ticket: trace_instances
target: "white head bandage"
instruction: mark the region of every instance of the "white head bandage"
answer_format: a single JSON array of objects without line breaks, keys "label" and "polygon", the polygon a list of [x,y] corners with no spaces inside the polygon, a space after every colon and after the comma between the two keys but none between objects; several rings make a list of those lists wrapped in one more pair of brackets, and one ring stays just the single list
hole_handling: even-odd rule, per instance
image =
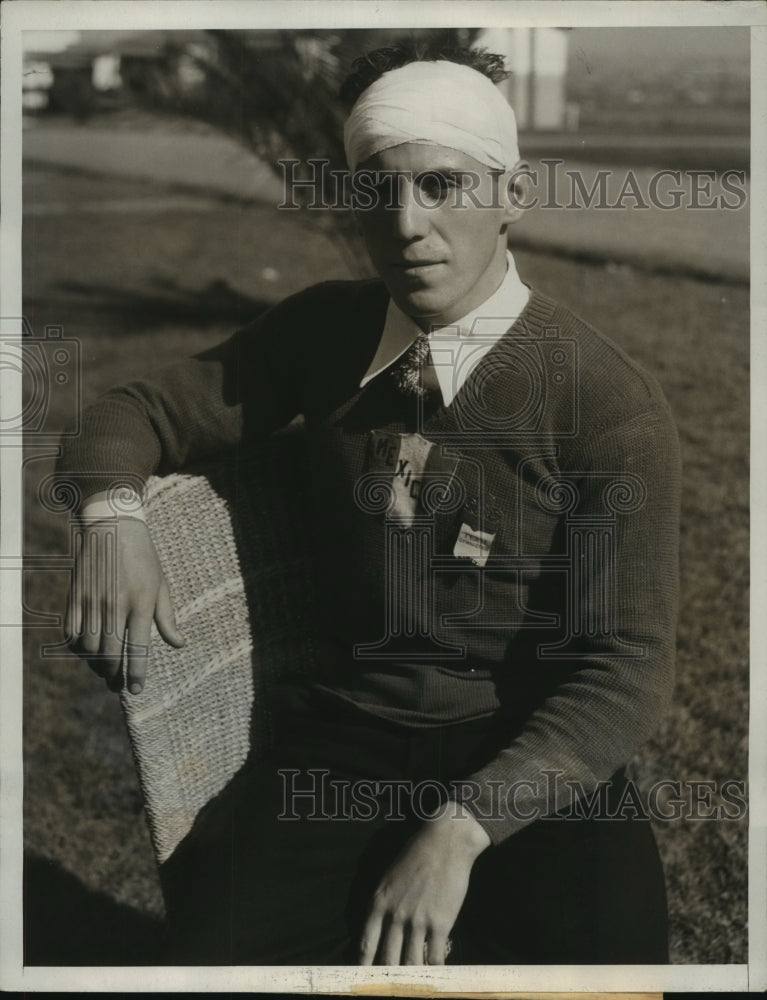
[{"label": "white head bandage", "polygon": [[344,128],[344,144],[349,168],[352,172],[371,155],[404,143],[436,144],[457,150],[495,169],[510,170],[519,162],[516,121],[512,108],[490,79],[470,67],[447,61],[412,62],[385,73],[362,93],[354,105]]}]

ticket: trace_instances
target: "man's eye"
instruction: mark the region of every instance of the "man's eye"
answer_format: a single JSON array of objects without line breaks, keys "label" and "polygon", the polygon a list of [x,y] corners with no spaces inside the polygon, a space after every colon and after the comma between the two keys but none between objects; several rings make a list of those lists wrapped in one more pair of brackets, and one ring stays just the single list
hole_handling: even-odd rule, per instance
[{"label": "man's eye", "polygon": [[434,203],[439,203],[445,199],[450,189],[455,186],[451,178],[439,173],[429,173],[421,174],[417,179],[418,186],[425,200],[427,199]]},{"label": "man's eye", "polygon": [[390,175],[386,174],[380,174],[373,177],[371,185],[376,194],[383,198],[388,202],[395,196],[398,190],[396,179]]}]

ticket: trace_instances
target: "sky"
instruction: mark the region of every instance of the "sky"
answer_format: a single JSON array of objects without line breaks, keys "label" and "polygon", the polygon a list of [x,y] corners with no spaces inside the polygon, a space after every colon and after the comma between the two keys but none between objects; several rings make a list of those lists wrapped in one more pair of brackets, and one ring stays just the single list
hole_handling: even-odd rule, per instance
[{"label": "sky", "polygon": [[[668,78],[669,72],[712,71],[718,74],[725,70],[737,77],[748,78],[750,65],[749,56],[749,28],[686,27],[575,28],[568,30],[567,65],[569,78],[577,90],[579,78],[585,85],[590,77],[594,83],[621,79],[646,80],[656,77]],[[77,31],[30,31],[24,33],[25,48],[39,53],[60,51],[75,42],[82,33]],[[86,33],[106,39],[119,33],[115,31]]]},{"label": "sky", "polygon": [[634,67],[643,67],[653,73],[667,70],[680,63],[698,63],[702,69],[716,60],[720,66],[724,60],[730,69],[741,69],[746,77],[749,72],[749,33],[747,28],[664,27],[660,28],[575,28],[570,31],[569,60],[573,63],[580,63],[587,73],[591,67],[601,73],[613,71],[621,72]]}]

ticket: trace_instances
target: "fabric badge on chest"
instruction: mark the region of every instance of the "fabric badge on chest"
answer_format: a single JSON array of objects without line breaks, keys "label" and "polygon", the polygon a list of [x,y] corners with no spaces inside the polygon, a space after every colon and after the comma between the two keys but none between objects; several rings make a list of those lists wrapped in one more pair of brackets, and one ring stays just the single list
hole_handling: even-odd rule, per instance
[{"label": "fabric badge on chest", "polygon": [[[386,516],[410,525],[417,516],[432,514],[437,510],[440,495],[447,495],[459,458],[443,454],[443,449],[416,433],[393,433],[380,430],[371,430],[369,438],[369,448],[367,466],[369,473],[378,474],[391,486],[393,501]],[[422,501],[425,489],[429,497],[429,503],[425,505]]]},{"label": "fabric badge on chest", "polygon": [[472,498],[463,509],[462,520],[453,551],[454,557],[468,560],[477,566],[484,567],[488,560],[497,532],[500,520],[500,510],[492,499],[482,503],[476,498]]}]

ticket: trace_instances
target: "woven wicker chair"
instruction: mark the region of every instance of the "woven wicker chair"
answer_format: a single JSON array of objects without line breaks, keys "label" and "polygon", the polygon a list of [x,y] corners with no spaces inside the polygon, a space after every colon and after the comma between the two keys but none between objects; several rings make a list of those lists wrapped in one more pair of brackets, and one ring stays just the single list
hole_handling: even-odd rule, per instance
[{"label": "woven wicker chair", "polygon": [[261,449],[150,482],[148,517],[150,530],[168,581],[178,622],[188,644],[181,651],[168,647],[155,632],[144,691],[138,696],[123,696],[123,705],[157,861],[165,862],[191,827],[199,810],[225,787],[252,750],[256,755],[268,747],[271,736],[270,687],[280,676],[311,673],[315,661],[311,635],[312,593],[307,564],[301,469],[304,434],[294,430],[276,437]]}]

